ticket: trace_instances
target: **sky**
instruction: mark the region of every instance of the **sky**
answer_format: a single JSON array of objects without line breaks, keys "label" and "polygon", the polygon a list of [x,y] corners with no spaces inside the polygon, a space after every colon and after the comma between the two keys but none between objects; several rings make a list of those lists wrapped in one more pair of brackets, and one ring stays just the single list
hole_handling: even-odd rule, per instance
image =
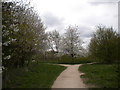
[{"label": "sky", "polygon": [[104,25],[108,27],[112,26],[117,32],[118,28],[118,1],[120,0],[31,0],[31,4],[40,16],[43,22],[47,28],[46,31],[51,31],[56,30],[62,34],[64,33],[66,28],[70,25],[74,26],[77,25],[81,36],[81,41],[82,39],[84,43],[81,45],[86,49],[89,43],[93,32],[95,32],[96,25],[97,26],[101,24]]}]

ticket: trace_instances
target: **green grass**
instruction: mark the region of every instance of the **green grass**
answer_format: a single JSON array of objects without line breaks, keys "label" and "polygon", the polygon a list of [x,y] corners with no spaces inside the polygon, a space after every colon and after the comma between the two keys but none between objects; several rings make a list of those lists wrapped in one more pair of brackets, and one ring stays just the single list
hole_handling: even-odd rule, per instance
[{"label": "green grass", "polygon": [[106,88],[118,88],[118,84],[119,84],[118,82],[120,79],[118,76],[119,73],[118,72],[120,72],[120,71],[118,71],[118,66],[114,64],[115,65],[112,65],[108,64],[110,65],[104,64],[94,64],[88,65],[86,64],[81,66],[80,65],[79,70],[84,73],[86,74],[81,76],[86,84],[90,85],[91,84],[97,86],[95,87]]},{"label": "green grass", "polygon": [[39,63],[41,64],[34,64],[36,63],[32,64],[28,67],[28,71],[25,70],[25,68],[13,69],[9,70],[9,77],[8,75],[9,80],[7,80],[7,84],[4,80],[3,83],[3,88],[7,88],[5,87],[10,88],[50,88],[54,81],[59,75],[66,67],[55,65],[45,64]]}]

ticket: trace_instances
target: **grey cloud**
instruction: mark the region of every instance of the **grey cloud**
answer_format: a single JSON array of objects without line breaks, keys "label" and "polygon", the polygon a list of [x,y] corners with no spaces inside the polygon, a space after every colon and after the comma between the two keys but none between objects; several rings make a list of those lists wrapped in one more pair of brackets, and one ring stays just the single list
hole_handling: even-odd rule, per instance
[{"label": "grey cloud", "polygon": [[92,5],[104,5],[111,4],[115,4],[115,2],[88,2]]},{"label": "grey cloud", "polygon": [[91,0],[93,1],[89,2],[89,4],[94,5],[103,5],[114,4],[118,3],[119,0]]},{"label": "grey cloud", "polygon": [[56,30],[62,34],[64,33],[64,26],[65,28],[64,22],[64,18],[61,18],[49,12],[45,13],[43,16],[43,20],[47,28],[46,31],[47,32],[54,30]]},{"label": "grey cloud", "polygon": [[83,26],[79,26],[80,36],[83,38],[87,38],[91,37],[91,36],[93,32],[93,30],[89,27]]},{"label": "grey cloud", "polygon": [[88,1],[95,2],[118,2],[120,0],[90,0]]},{"label": "grey cloud", "polygon": [[64,24],[63,23],[63,19],[60,18],[56,16],[51,13],[47,13],[43,15],[43,19],[45,24],[49,27],[53,27],[56,26]]},{"label": "grey cloud", "polygon": [[[106,16],[108,15],[103,15],[103,17],[95,16],[89,16],[85,19],[82,21],[86,24],[92,26],[98,26],[100,24],[107,26],[111,26],[115,28],[117,28],[117,20],[116,22],[117,18],[117,17],[113,15],[110,15]],[[116,15],[116,14],[115,13],[115,15]]]},{"label": "grey cloud", "polygon": [[113,18],[118,18],[118,14],[117,14],[113,16],[115,17]]}]

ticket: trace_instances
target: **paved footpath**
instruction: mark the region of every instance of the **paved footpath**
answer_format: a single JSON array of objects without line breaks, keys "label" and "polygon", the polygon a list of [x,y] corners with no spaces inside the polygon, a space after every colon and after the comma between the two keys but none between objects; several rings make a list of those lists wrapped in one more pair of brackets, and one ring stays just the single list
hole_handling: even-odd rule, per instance
[{"label": "paved footpath", "polygon": [[59,65],[65,66],[68,68],[64,70],[58,77],[55,81],[52,87],[53,88],[86,88],[87,90],[87,86],[85,85],[80,77],[80,76],[82,73],[78,71],[78,69],[81,64],[77,65],[69,65],[61,64]]}]

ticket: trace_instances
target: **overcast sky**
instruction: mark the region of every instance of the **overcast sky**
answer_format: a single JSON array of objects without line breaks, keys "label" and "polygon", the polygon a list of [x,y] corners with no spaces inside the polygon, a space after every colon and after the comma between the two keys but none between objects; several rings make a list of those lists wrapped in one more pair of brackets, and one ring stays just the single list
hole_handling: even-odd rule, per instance
[{"label": "overcast sky", "polygon": [[118,28],[118,3],[116,3],[120,0],[33,0],[31,1],[32,7],[33,5],[35,9],[39,14],[41,18],[45,25],[46,25],[47,29],[46,31],[50,31],[55,30],[55,29],[61,33],[64,33],[66,28],[70,25],[74,25],[73,26],[77,25],[79,28],[80,34],[81,32],[81,37],[84,43],[83,46],[86,48],[90,40],[91,36],[91,35],[95,30],[95,26],[101,24],[105,25],[109,27],[109,26],[113,26],[116,31]]}]

